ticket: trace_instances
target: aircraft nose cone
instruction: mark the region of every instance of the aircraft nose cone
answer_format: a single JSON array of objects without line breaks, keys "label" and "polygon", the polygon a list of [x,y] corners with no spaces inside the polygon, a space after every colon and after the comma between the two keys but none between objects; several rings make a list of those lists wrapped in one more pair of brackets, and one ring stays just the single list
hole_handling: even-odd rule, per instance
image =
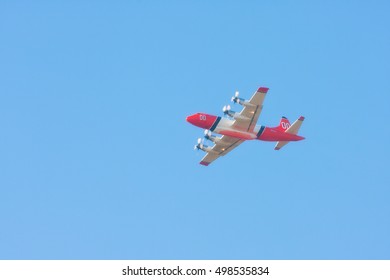
[{"label": "aircraft nose cone", "polygon": [[196,117],[195,115],[191,115],[186,117],[186,121],[192,124],[193,124]]}]

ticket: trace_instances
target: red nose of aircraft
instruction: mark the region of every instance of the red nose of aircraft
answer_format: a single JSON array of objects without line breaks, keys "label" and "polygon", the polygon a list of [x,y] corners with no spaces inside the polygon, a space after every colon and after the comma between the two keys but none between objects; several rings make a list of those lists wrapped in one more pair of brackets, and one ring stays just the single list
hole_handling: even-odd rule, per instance
[{"label": "red nose of aircraft", "polygon": [[212,115],[201,113],[196,113],[186,118],[186,121],[196,126],[207,129],[210,129],[216,121],[217,119],[217,117]]},{"label": "red nose of aircraft", "polygon": [[197,122],[195,121],[199,119],[198,114],[193,114],[195,115],[191,115],[186,117],[186,121],[194,125],[196,125],[195,123]]}]

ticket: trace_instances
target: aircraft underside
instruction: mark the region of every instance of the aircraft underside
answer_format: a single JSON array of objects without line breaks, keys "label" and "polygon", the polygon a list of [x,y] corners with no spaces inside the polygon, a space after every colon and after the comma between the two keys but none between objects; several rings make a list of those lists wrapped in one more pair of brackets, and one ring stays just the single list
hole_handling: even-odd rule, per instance
[{"label": "aircraft underside", "polygon": [[[304,119],[302,116],[291,125],[286,117],[282,117],[280,121],[279,126],[273,127],[260,126],[256,125],[258,119],[263,107],[262,103],[269,88],[260,87],[254,94],[250,100],[246,100],[238,97],[238,91],[232,98],[232,102],[236,103],[244,107],[239,114],[231,110],[230,106],[223,106],[223,112],[227,118],[220,117],[204,113],[197,113],[187,117],[186,120],[190,123],[201,128],[205,129],[204,138],[215,145],[209,147],[204,144],[201,138],[198,139],[198,144],[194,147],[207,153],[200,163],[207,166],[219,157],[225,155],[245,141],[252,140],[273,141],[277,142],[274,149],[278,150],[291,141],[299,141],[306,138],[297,135],[298,132]],[[212,133],[223,135],[221,137]]]}]

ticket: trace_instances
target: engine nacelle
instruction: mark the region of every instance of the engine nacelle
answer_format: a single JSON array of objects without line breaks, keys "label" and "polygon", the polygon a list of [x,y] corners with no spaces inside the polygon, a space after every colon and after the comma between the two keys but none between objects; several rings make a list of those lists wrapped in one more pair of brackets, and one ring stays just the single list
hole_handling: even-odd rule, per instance
[{"label": "engine nacelle", "polygon": [[205,136],[204,135],[205,139],[212,141],[214,143],[216,143],[221,140],[221,138],[216,136],[211,133],[211,131],[206,129],[204,132]]},{"label": "engine nacelle", "polygon": [[206,145],[204,145],[200,137],[198,140],[198,144],[194,146],[194,150],[201,150],[205,152],[212,152],[212,148]]},{"label": "engine nacelle", "polygon": [[198,144],[197,146],[196,144],[196,148],[199,150],[201,150],[205,152],[212,152],[212,148],[206,145],[202,144]]},{"label": "engine nacelle", "polygon": [[249,101],[239,97],[239,93],[237,90],[235,94],[231,99],[231,101],[234,103],[241,104],[239,105],[246,106],[256,106],[252,104]]},{"label": "engine nacelle", "polygon": [[250,103],[248,102],[250,101],[240,98],[239,98],[236,103],[237,103],[243,106],[249,106],[251,107],[256,106]]},{"label": "engine nacelle", "polygon": [[235,112],[235,111],[230,110],[230,105],[228,105],[223,107],[223,112],[224,114],[229,116],[235,119],[249,120],[247,119],[250,119],[246,117],[241,115],[240,114]]},{"label": "engine nacelle", "polygon": [[222,110],[224,114],[229,116],[231,117],[235,117],[233,116],[237,113],[233,111],[232,112],[230,105],[226,105],[228,106],[224,106]]}]

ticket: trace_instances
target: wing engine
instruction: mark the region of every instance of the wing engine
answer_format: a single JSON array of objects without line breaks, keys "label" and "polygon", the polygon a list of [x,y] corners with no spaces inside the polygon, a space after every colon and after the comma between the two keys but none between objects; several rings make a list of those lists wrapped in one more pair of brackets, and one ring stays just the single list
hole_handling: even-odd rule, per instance
[{"label": "wing engine", "polygon": [[204,138],[211,141],[211,142],[216,143],[220,141],[221,139],[222,138],[218,137],[217,136],[212,134],[211,131],[206,129],[204,132],[205,135]]},{"label": "wing engine", "polygon": [[246,117],[241,115],[242,114],[236,113],[237,112],[231,110],[231,106],[229,105],[225,106],[224,106],[222,110],[224,114],[229,116],[235,119],[249,120],[247,119],[250,119]]},{"label": "wing engine", "polygon": [[253,106],[251,107],[256,106],[254,105],[248,101],[244,99],[239,97],[239,93],[240,92],[236,91],[234,96],[231,99],[232,102],[235,103],[239,104],[243,106]]},{"label": "wing engine", "polygon": [[212,149],[213,148],[208,146],[204,144],[203,143],[203,142],[201,138],[198,138],[198,140],[197,145],[194,146],[194,150],[201,150],[205,152],[209,152],[213,153]]}]

